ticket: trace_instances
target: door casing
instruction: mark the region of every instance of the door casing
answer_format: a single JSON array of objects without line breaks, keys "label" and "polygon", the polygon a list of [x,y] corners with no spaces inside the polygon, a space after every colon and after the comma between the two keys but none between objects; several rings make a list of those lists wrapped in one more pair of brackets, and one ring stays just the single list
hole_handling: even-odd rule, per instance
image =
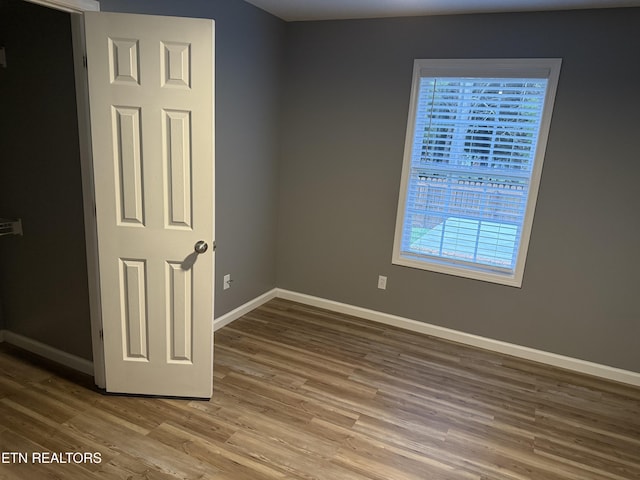
[{"label": "door casing", "polygon": [[80,158],[82,183],[88,281],[94,377],[95,384],[100,388],[106,388],[105,373],[104,351],[101,336],[102,329],[98,261],[98,244],[94,194],[92,153],[91,155],[91,135],[89,117],[89,99],[88,84],[85,69],[85,43],[83,13],[87,11],[100,11],[100,3],[95,0],[26,0],[32,3],[70,13],[73,49],[75,85],[77,108]]}]

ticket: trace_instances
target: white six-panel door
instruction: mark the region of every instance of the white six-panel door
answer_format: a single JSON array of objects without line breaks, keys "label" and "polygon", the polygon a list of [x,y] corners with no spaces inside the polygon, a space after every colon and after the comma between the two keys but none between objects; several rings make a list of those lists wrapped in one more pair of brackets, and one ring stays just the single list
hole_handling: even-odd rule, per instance
[{"label": "white six-panel door", "polygon": [[[214,194],[213,20],[86,12],[85,17],[100,279],[107,391],[115,392],[194,397],[210,397],[212,393],[213,346]],[[193,248],[200,242],[199,254]]]}]

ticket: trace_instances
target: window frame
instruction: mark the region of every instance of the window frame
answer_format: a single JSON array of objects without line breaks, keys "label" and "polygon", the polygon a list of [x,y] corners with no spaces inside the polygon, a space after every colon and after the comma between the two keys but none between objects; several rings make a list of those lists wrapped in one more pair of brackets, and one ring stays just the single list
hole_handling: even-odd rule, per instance
[{"label": "window frame", "polygon": [[[414,59],[413,75],[404,151],[403,163],[392,258],[393,264],[510,286],[521,288],[522,283],[545,155],[561,66],[561,58],[528,58],[525,59]],[[427,258],[401,254],[404,222],[410,179],[417,110],[419,98],[420,80],[424,77],[546,78],[548,82],[543,105],[540,127],[536,146],[517,259],[512,273],[500,272],[477,265],[462,265],[446,259],[441,260],[436,257]]]}]

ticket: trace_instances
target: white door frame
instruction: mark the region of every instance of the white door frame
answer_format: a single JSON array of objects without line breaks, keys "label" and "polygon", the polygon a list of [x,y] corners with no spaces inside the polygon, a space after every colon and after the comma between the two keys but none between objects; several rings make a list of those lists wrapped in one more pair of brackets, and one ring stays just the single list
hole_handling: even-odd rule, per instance
[{"label": "white door frame", "polygon": [[65,11],[71,13],[77,13],[81,14],[85,11],[100,11],[100,6],[98,1],[94,0],[25,0],[27,1],[49,7],[55,9]]},{"label": "white door frame", "polygon": [[98,262],[98,244],[94,194],[92,153],[91,155],[91,137],[89,115],[89,99],[88,84],[85,66],[85,44],[83,12],[88,11],[100,11],[100,3],[95,0],[27,0],[27,1],[70,13],[72,34],[76,98],[77,104],[78,125],[82,183],[88,281],[94,376],[95,384],[100,388],[106,388],[105,377],[104,349],[101,337],[102,325]]}]

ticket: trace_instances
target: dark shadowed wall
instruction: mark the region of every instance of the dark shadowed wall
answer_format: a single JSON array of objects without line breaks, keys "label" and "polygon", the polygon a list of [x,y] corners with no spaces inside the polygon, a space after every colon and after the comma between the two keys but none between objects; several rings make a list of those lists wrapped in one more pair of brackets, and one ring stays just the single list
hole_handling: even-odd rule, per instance
[{"label": "dark shadowed wall", "polygon": [[8,68],[0,68],[1,116],[0,123],[0,216],[18,217],[23,219],[24,237],[0,237],[0,292],[4,321],[2,328],[83,358],[92,359],[82,197],[70,23],[70,15],[28,3],[15,0],[1,0],[0,5],[0,43],[6,47]]},{"label": "dark shadowed wall", "polygon": [[[638,292],[640,207],[640,8],[585,11],[479,15],[294,23],[287,25],[286,79],[283,112],[278,241],[278,287],[385,312],[491,338],[640,372],[640,296]],[[391,258],[414,58],[477,58],[561,57],[563,62],[523,284],[520,289],[392,265]],[[378,274],[388,275],[387,291],[377,290]]]}]

